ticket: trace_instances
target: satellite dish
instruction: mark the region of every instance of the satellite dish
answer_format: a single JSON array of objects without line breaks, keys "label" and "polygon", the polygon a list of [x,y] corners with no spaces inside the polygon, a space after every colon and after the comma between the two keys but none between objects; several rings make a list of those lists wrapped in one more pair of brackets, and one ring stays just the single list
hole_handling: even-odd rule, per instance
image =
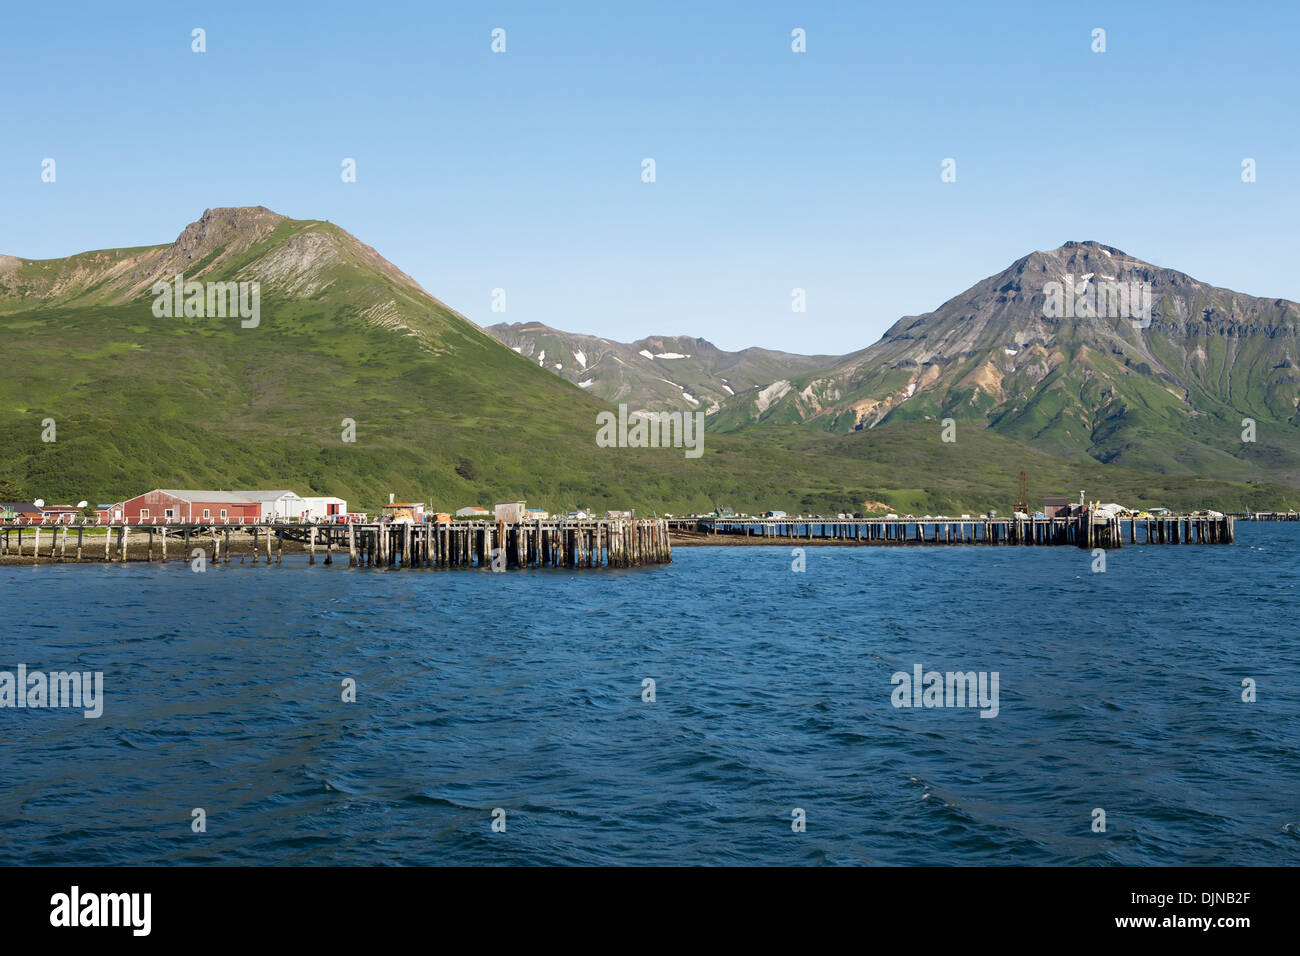
[{"label": "satellite dish", "polygon": [[84,500],[78,502],[77,508],[84,508],[88,506],[88,502]]},{"label": "satellite dish", "polygon": [[36,499],[33,503],[35,507],[39,508],[43,508],[45,504],[44,499]]}]

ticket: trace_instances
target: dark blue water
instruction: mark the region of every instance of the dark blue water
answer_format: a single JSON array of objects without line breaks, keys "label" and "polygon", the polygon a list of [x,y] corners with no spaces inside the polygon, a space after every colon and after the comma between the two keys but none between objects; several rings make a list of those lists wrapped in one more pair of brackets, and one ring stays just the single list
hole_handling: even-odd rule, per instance
[{"label": "dark blue water", "polygon": [[[73,711],[0,709],[0,863],[448,864],[452,863],[1285,864],[1300,860],[1300,526],[1241,524],[1234,547],[1129,547],[1109,555],[1106,573],[1092,573],[1090,554],[1073,548],[807,548],[807,572],[792,573],[789,548],[679,548],[670,567],[631,571],[349,571],[345,566],[219,567],[197,575],[186,565],[0,567],[5,614],[2,669],[103,670],[106,711],[97,721]],[[894,709],[890,676],[919,662],[925,669],[999,672],[1000,713],[985,720],[973,708]],[[206,809],[207,833],[191,832],[191,809]],[[341,702],[341,681],[357,680],[357,702]],[[1091,832],[1093,808],[1107,811],[1106,833]],[[1240,700],[1245,677],[1258,682],[1257,702]],[[806,811],[807,832],[792,832],[792,809]],[[491,832],[493,808],[505,809],[506,832]],[[655,703],[642,702],[645,677],[657,681]]]}]

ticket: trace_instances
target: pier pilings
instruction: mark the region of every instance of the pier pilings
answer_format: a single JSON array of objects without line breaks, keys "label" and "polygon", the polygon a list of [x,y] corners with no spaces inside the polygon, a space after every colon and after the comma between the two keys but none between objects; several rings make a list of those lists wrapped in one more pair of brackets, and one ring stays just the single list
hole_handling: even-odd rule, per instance
[{"label": "pier pilings", "polygon": [[821,541],[839,544],[884,545],[926,545],[1071,546],[1087,549],[1115,549],[1123,546],[1126,531],[1129,545],[1186,544],[1231,544],[1234,539],[1234,516],[1200,514],[1119,517],[1089,510],[1075,515],[1047,517],[990,517],[986,516],[829,519],[813,518],[707,518],[668,519],[668,530],[705,535],[721,544],[729,538],[745,538],[747,543],[781,544],[793,541]]},{"label": "pier pilings", "polygon": [[313,566],[323,551],[322,565],[333,566],[335,550],[348,549],[348,567],[506,570],[545,567],[577,569],[630,568],[671,563],[671,540],[665,519],[544,519],[513,523],[488,521],[339,523],[259,522],[255,523],[87,523],[55,525],[0,523],[0,554],[28,564],[67,560],[67,531],[77,531],[76,561],[82,561],[84,537],[103,536],[103,561],[155,561],[155,542],[161,542],[161,561],[167,562],[169,535],[181,535],[184,561],[192,557],[191,544],[201,544],[213,563],[229,563],[233,557],[269,567],[281,565],[286,541],[298,547]]}]

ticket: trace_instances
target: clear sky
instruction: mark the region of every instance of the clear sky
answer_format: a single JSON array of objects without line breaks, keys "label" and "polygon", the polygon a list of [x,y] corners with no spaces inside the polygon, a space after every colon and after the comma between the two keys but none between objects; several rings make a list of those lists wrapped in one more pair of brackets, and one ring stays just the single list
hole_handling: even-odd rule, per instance
[{"label": "clear sky", "polygon": [[[7,3],[0,26],[0,253],[45,259],[94,248],[170,242],[207,207],[261,204],[288,216],[336,221],[476,322],[534,321],[623,340],[654,334],[698,334],[727,349],[758,345],[790,351],[840,353],[869,345],[901,315],[925,312],[1028,252],[1088,238],[1251,295],[1300,299],[1297,244],[1300,117],[1300,5],[1293,3],[1097,3],[603,2],[439,3],[330,2]],[[806,289],[808,312],[791,312],[793,288]],[[206,29],[206,53],[191,52],[193,28]],[[493,288],[506,289],[506,313],[491,312]],[[1256,160],[1257,182],[1242,183],[1241,161]],[[341,162],[356,159],[357,182],[342,182]],[[506,52],[492,53],[492,29],[505,29]],[[791,51],[793,29],[806,30],[806,53]],[[956,182],[941,182],[943,159],[956,160]],[[642,182],[642,159],[655,159],[656,182]],[[1093,53],[1093,28],[1105,29],[1106,52]],[[55,183],[41,181],[43,159],[55,159]]]}]

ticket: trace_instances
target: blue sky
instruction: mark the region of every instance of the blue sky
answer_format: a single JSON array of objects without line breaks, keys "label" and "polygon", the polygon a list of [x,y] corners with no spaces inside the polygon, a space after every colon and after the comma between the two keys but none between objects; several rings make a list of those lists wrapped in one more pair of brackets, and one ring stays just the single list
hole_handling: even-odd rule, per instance
[{"label": "blue sky", "polygon": [[[531,3],[78,3],[8,6],[0,39],[0,80],[6,93],[0,136],[0,253],[43,259],[101,247],[169,242],[207,207],[261,204],[289,216],[336,221],[476,322],[534,321],[623,340],[654,334],[698,334],[727,349],[756,345],[802,352],[842,353],[869,345],[901,315],[925,312],[1028,252],[1088,238],[1251,295],[1300,299],[1296,235],[1300,86],[1294,57],[1297,5],[1254,3],[945,3]],[[791,312],[791,289],[806,289],[808,312]],[[340,181],[342,158],[356,158],[357,182]],[[206,29],[207,53],[191,52],[192,28]],[[506,289],[506,314],[490,311],[492,289]],[[957,182],[940,182],[941,161],[956,159]],[[1244,157],[1257,160],[1257,182],[1240,181]],[[491,30],[506,30],[506,53],[491,53]],[[792,29],[806,30],[807,53],[791,52]],[[41,161],[56,159],[56,182],[41,182]],[[1106,29],[1106,53],[1092,53],[1092,30]],[[656,183],[641,182],[644,157],[656,160]]]}]

